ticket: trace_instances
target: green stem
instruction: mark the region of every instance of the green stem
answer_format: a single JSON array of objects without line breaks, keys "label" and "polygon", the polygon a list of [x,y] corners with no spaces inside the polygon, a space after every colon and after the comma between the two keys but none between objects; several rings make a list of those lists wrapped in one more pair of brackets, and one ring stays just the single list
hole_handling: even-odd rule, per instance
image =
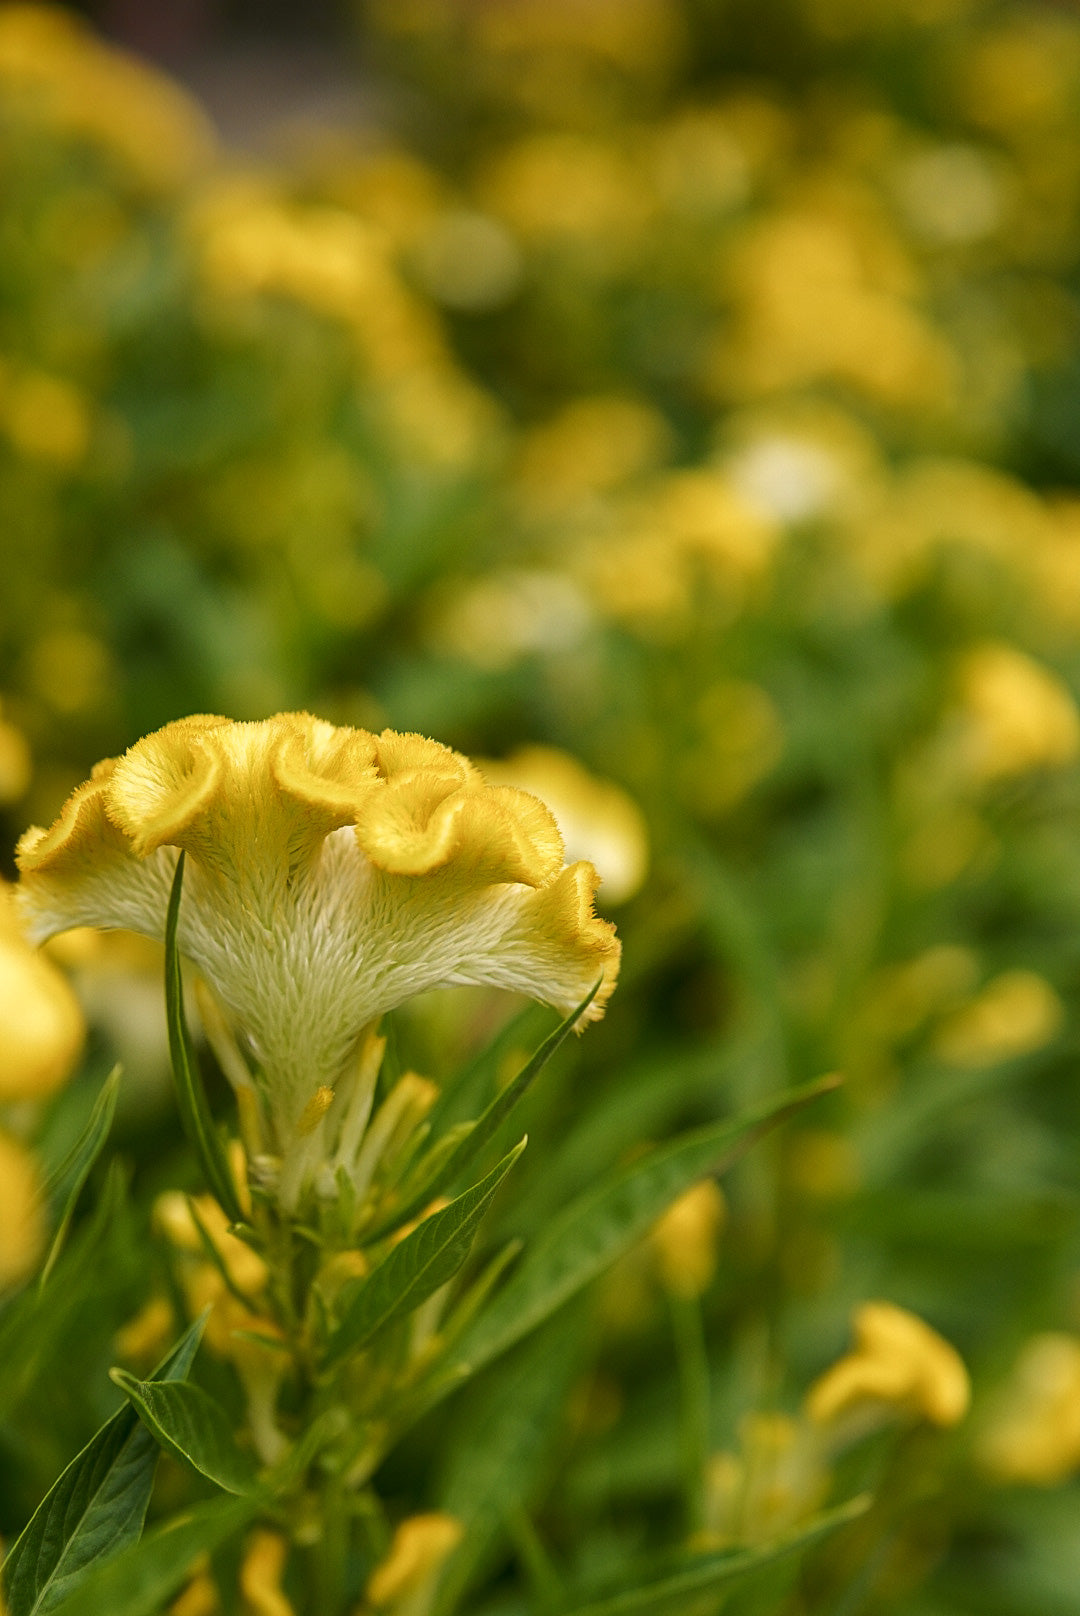
[{"label": "green stem", "polygon": [[705,1479],[710,1443],[710,1382],[702,1311],[699,1299],[671,1295],[670,1302],[680,1393],[680,1438],[688,1527],[691,1535],[705,1526]]},{"label": "green stem", "polygon": [[347,1582],[351,1517],[347,1500],[336,1478],[323,1489],[320,1514],[322,1530],[320,1538],[312,1547],[312,1586],[314,1597],[311,1607],[320,1616],[344,1616],[348,1593]]}]

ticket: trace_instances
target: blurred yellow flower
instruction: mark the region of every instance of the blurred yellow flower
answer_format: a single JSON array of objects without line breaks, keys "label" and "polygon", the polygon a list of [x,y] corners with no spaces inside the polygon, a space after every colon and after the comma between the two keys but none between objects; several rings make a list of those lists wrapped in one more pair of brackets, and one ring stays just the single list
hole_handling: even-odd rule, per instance
[{"label": "blurred yellow flower", "polygon": [[9,1135],[0,1130],[0,1289],[20,1281],[32,1270],[43,1247],[45,1235],[40,1176],[35,1160],[25,1147]]},{"label": "blurred yellow flower", "polygon": [[662,414],[643,400],[630,396],[598,396],[576,398],[553,417],[521,434],[515,488],[529,515],[562,519],[585,506],[586,512],[595,497],[657,466],[671,449],[671,432]]},{"label": "blurred yellow flower", "polygon": [[633,163],[614,144],[561,131],[533,135],[493,157],[480,183],[479,194],[482,203],[530,244],[572,246],[600,265],[617,264],[645,229],[653,214],[654,202]]},{"label": "blurred yellow flower", "polygon": [[0,717],[0,806],[16,802],[27,792],[32,776],[32,763],[29,745],[21,729],[11,722]]},{"label": "blurred yellow flower", "polygon": [[71,1073],[81,1052],[85,1035],[84,1016],[70,987],[58,968],[32,948],[21,931],[14,907],[13,889],[0,881],[0,1101],[43,1098],[53,1093]]},{"label": "blurred yellow flower", "polygon": [[889,1302],[865,1302],[854,1314],[855,1349],[832,1366],[814,1384],[807,1395],[806,1410],[811,1420],[822,1426],[842,1421],[846,1416],[872,1413],[876,1409],[892,1407],[941,1426],[952,1426],[966,1414],[970,1398],[970,1384],[966,1368],[955,1349],[917,1316]]},{"label": "blurred yellow flower", "polygon": [[427,1601],[436,1577],[445,1560],[461,1540],[463,1529],[459,1521],[446,1513],[432,1512],[406,1518],[396,1528],[388,1554],[371,1575],[366,1590],[366,1600],[376,1610],[398,1616],[411,1616],[412,1611],[427,1611]]},{"label": "blurred yellow flower", "polygon": [[531,654],[549,654],[573,649],[587,639],[593,620],[589,602],[577,582],[563,571],[536,569],[502,569],[467,582],[451,584],[435,598],[430,615],[429,636],[436,649],[488,669],[502,669]]},{"label": "blurred yellow flower", "polygon": [[805,1421],[780,1413],[752,1413],[740,1420],[737,1451],[712,1454],[705,1471],[704,1527],[692,1546],[702,1552],[768,1541],[813,1513],[824,1500],[829,1478],[822,1460],[818,1435]]},{"label": "blurred yellow flower", "polygon": [[956,362],[944,337],[919,310],[914,265],[866,195],[835,190],[815,197],[809,189],[801,202],[749,223],[735,252],[724,260],[725,289],[734,297],[737,312],[734,332],[719,335],[704,364],[705,382],[725,397],[733,390],[754,395],[828,380],[845,383],[884,403],[940,409],[952,399],[956,382]]},{"label": "blurred yellow flower", "polygon": [[989,642],[971,649],[961,660],[958,675],[964,731],[961,742],[966,768],[976,779],[990,781],[1041,767],[1063,766],[1080,756],[1080,714],[1071,691],[1059,676],[1013,646],[1003,643]]},{"label": "blurred yellow flower", "polygon": [[711,1177],[693,1186],[671,1205],[653,1228],[650,1238],[656,1255],[663,1284],[672,1294],[689,1299],[700,1296],[708,1289],[716,1273],[719,1240],[727,1217],[727,1203],[719,1184]]},{"label": "blurred yellow flower", "polygon": [[150,188],[171,189],[191,176],[207,161],[214,144],[208,120],[195,103],[173,81],[133,56],[97,40],[79,18],[55,5],[16,3],[0,7],[0,83],[10,104],[26,107],[73,134],[101,143],[128,165],[131,175]]},{"label": "blurred yellow flower", "polygon": [[778,763],[784,748],[784,727],[774,701],[762,687],[744,680],[722,679],[707,687],[696,700],[694,711],[699,737],[678,762],[677,776],[685,798],[698,812],[708,815],[725,812],[741,801]]},{"label": "blurred yellow flower", "polygon": [[222,1608],[218,1589],[211,1570],[208,1557],[204,1555],[183,1591],[168,1607],[168,1616],[219,1616]]},{"label": "blurred yellow flower", "polygon": [[66,467],[77,465],[84,459],[90,444],[93,423],[90,404],[78,387],[64,378],[33,369],[18,369],[4,361],[0,363],[0,423],[15,449],[28,458]]},{"label": "blurred yellow flower", "polygon": [[571,755],[551,747],[531,746],[519,749],[500,762],[484,761],[483,772],[490,781],[524,790],[540,798],[553,813],[570,859],[585,858],[595,866],[604,890],[604,898],[611,903],[623,903],[642,887],[648,867],[648,833],[644,815],[630,795],[612,782],[595,778]]},{"label": "blurred yellow flower", "polygon": [[176,1316],[172,1303],[163,1296],[154,1296],[116,1333],[115,1349],[119,1359],[146,1367],[160,1358],[176,1335]]},{"label": "blurred yellow flower", "polygon": [[551,813],[535,798],[509,787],[489,786],[468,759],[420,736],[337,728],[307,714],[283,714],[255,724],[204,716],[177,721],[96,767],[92,779],[75,791],[50,831],[33,828],[19,842],[22,909],[37,940],[78,925],[118,926],[161,937],[178,848],[189,855],[178,937],[244,1035],[255,1058],[280,1141],[291,1141],[313,1094],[341,1079],[366,1025],[411,996],[435,987],[468,984],[503,986],[569,1011],[603,977],[587,1019],[598,1018],[615,984],[619,951],[613,928],[592,913],[597,874],[585,861],[564,867],[562,841]]},{"label": "blurred yellow flower", "polygon": [[951,1064],[971,1068],[988,1066],[1038,1050],[1054,1040],[1064,1024],[1064,1010],[1058,995],[1045,979],[1029,970],[1012,970],[997,975],[970,1001],[956,1009],[940,1024],[933,1041],[934,1054]]},{"label": "blurred yellow flower", "polygon": [[1080,1467],[1080,1339],[1063,1333],[1047,1333],[1032,1337],[1024,1346],[999,1395],[996,1407],[980,1437],[977,1451],[982,1468],[997,1481],[1052,1486],[1064,1481]]}]

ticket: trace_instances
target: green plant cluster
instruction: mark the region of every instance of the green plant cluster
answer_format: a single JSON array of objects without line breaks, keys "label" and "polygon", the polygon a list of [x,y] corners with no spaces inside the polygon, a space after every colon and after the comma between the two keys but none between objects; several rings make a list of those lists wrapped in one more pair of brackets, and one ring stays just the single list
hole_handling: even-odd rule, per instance
[{"label": "green plant cluster", "polygon": [[[280,1595],[298,1616],[1071,1616],[1080,1611],[1080,20],[1049,0],[372,0],[356,14],[386,126],[313,140],[291,157],[255,165],[217,147],[201,113],[168,82],[45,5],[0,8],[0,814],[6,847],[31,820],[46,824],[97,759],[182,714],[307,708],[335,721],[435,735],[474,757],[509,761],[524,743],[568,754],[637,804],[647,831],[648,869],[621,894],[622,980],[602,1025],[552,1051],[549,1018],[469,990],[394,1013],[384,1083],[415,1068],[441,1087],[413,1196],[332,1236],[363,1259],[329,1298],[293,1251],[290,1304],[316,1354],[289,1383],[298,1443],[271,1463],[225,1352],[194,1356],[223,1294],[250,1301],[204,1217],[197,1254],[216,1273],[208,1325],[157,1207],[175,1189],[232,1193],[214,1124],[228,1091],[204,1051],[185,1093],[201,1153],[176,1137],[158,964],[73,945],[67,959],[92,1023],[74,1084],[47,1104],[13,1109],[48,1178],[52,1228],[64,1231],[38,1274],[0,1303],[0,1525],[9,1616],[155,1616],[210,1570],[227,1616],[279,1615],[243,1582],[259,1522],[292,1543]],[[810,1463],[807,1391],[846,1350],[853,1310],[888,1300],[928,1321],[970,1372],[971,1413],[946,1429],[898,1396]],[[681,1291],[647,1232],[740,1134],[785,1112],[727,1172],[715,1271]],[[377,1604],[372,1580],[400,1522],[430,1514],[461,1529],[435,1584]],[[456,1279],[449,1338],[405,1370],[406,1315]],[[266,1209],[238,1222],[264,1257],[280,1235]],[[449,1202],[393,1245],[421,1189]],[[339,1398],[328,1375],[363,1372],[372,1386]],[[789,1116],[787,1096],[838,1072]]]}]

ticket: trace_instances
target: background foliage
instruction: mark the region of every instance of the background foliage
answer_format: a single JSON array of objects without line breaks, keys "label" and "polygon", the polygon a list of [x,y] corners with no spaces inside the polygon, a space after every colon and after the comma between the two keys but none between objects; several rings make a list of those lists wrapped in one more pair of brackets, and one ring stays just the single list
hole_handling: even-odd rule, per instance
[{"label": "background foliage", "polygon": [[[768,1416],[796,1413],[812,1379],[843,1350],[852,1307],[877,1296],[916,1310],[958,1347],[975,1381],[973,1414],[951,1433],[894,1425],[852,1449],[826,1487],[834,1502],[877,1487],[871,1514],[733,1610],[1057,1616],[1080,1610],[1080,1369],[1035,1381],[1046,1421],[1013,1468],[985,1458],[996,1413],[1025,1342],[1080,1332],[1076,1022],[1080,957],[1080,365],[1080,22],[1067,6],[982,0],[593,0],[371,0],[358,20],[383,121],[255,164],[217,146],[206,119],[177,87],[48,7],[0,7],[0,694],[4,847],[32,820],[46,823],[93,762],[189,710],[249,717],[305,706],[337,722],[422,730],[476,757],[504,758],[526,743],[560,748],[635,799],[648,826],[649,873],[611,912],[625,943],[624,979],[605,1023],[555,1063],[527,1102],[530,1141],[497,1234],[531,1236],[599,1173],[652,1142],[834,1069],[846,1085],[757,1148],[731,1175],[718,1271],[704,1298],[705,1368],[645,1247],[560,1325],[496,1367],[390,1457],[381,1480],[391,1513],[442,1506],[468,1519],[472,1560],[454,1572],[478,1610],[556,1609],[546,1577],[595,1588],[723,1507],[686,1494],[687,1441],[764,1468],[742,1538],[807,1519],[820,1501],[770,1455]],[[118,1053],[127,1067],[115,1135],[123,1167],[95,1167],[58,1301],[0,1387],[0,1527],[12,1534],[115,1403],[116,1334],[167,1281],[153,1197],[197,1175],[175,1143],[158,982],[136,953],[68,953],[94,1031],[83,1071],[51,1108],[14,1122],[58,1161]],[[442,1081],[501,1021],[490,999],[465,995],[397,1019],[398,1059]],[[187,1496],[180,1471],[161,1471],[159,1513]]]}]

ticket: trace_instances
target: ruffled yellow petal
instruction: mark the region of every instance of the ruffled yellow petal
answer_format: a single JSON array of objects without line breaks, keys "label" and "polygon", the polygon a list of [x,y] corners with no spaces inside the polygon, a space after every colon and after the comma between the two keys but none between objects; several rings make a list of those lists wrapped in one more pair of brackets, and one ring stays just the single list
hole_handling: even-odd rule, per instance
[{"label": "ruffled yellow petal", "polygon": [[85,854],[94,863],[111,852],[123,857],[129,850],[127,838],[111,824],[106,811],[104,791],[118,760],[106,759],[96,765],[90,780],[76,789],[65,803],[58,818],[50,828],[30,827],[20,839],[17,849],[18,866],[24,873],[54,871],[72,874]]},{"label": "ruffled yellow petal", "polygon": [[128,837],[131,851],[139,858],[165,844],[185,845],[193,827],[199,826],[219,788],[221,765],[216,750],[206,744],[206,733],[225,721],[199,715],[172,724],[139,742],[117,761],[104,790],[105,809],[112,822]]}]

